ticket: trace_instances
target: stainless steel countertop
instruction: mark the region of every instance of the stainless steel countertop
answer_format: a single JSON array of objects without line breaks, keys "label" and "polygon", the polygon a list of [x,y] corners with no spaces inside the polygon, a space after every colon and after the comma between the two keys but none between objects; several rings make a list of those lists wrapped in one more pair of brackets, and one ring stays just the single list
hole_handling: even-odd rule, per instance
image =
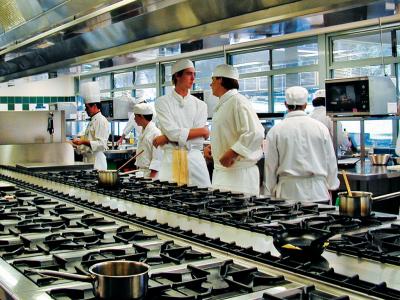
[{"label": "stainless steel countertop", "polygon": [[386,166],[376,165],[372,165],[370,161],[366,160],[365,162],[359,161],[354,168],[345,169],[349,180],[369,181],[372,180],[385,179],[396,178],[400,177],[400,171],[388,170]]},{"label": "stainless steel countertop", "polygon": [[[209,237],[218,237],[225,242],[234,242],[243,247],[252,247],[256,250],[262,252],[270,251],[274,255],[279,255],[273,244],[272,237],[208,221],[135,203],[128,201],[76,188],[27,175],[22,174],[7,170],[0,170],[0,174],[6,175],[45,187],[61,192],[106,205],[118,210],[136,214],[139,217],[145,217],[150,220],[156,220],[160,223],[165,223],[173,227],[179,227],[185,230],[191,230],[195,233],[200,234],[204,234]],[[396,289],[400,289],[400,267],[393,265],[381,263],[344,254],[339,254],[327,250],[323,253],[323,257],[328,261],[330,266],[338,272],[348,276],[359,275],[360,279],[376,283],[386,282],[388,287]],[[314,279],[308,279],[314,284],[320,284]],[[305,278],[296,274],[294,278]],[[229,253],[223,253],[226,255],[233,256]],[[284,270],[277,269],[282,273]],[[260,263],[252,262],[257,265]]]}]

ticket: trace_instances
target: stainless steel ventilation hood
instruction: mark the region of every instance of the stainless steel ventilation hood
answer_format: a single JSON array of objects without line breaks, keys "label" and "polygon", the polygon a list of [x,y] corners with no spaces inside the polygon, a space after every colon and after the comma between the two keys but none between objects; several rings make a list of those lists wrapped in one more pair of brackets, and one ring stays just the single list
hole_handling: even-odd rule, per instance
[{"label": "stainless steel ventilation hood", "polygon": [[[43,13],[12,30],[7,31],[0,36],[0,53],[2,59],[0,63],[0,82],[44,72],[55,70],[65,67],[156,47],[163,45],[201,38],[207,36],[262,24],[270,24],[302,16],[336,11],[364,5],[378,1],[364,0],[339,0],[325,1],[305,0],[299,1],[277,0],[167,0],[158,1],[152,0],[135,1],[131,0],[111,1],[90,0],[80,1],[59,1],[59,5],[47,13]],[[87,7],[69,6],[69,12],[57,20],[57,9],[65,8],[69,2],[87,3]],[[41,26],[36,26],[37,33],[30,31],[23,36],[22,28],[30,28],[34,21]],[[44,17],[50,23],[52,15],[54,24],[39,22]],[[13,38],[19,40],[17,44],[11,42]],[[6,56],[16,56],[6,61]],[[40,3],[52,2],[48,0]]]}]

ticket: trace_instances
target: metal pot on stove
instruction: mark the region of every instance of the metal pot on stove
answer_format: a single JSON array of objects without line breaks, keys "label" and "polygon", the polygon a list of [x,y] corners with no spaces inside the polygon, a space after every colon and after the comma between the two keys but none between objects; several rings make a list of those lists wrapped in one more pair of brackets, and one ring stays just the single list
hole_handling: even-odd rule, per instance
[{"label": "metal pot on stove", "polygon": [[81,275],[49,270],[30,269],[29,271],[43,275],[50,276],[79,281],[92,282],[94,293],[97,299],[119,299],[123,300],[134,299],[143,299],[146,295],[148,287],[148,276],[149,266],[141,262],[129,261],[107,261],[92,265],[89,269],[89,275]]},{"label": "metal pot on stove", "polygon": [[340,214],[351,217],[366,217],[371,214],[372,206],[372,193],[368,192],[358,191],[351,191],[352,196],[349,195],[348,192],[341,192],[337,194],[340,200],[339,209]]},{"label": "metal pot on stove", "polygon": [[98,170],[98,182],[100,186],[107,188],[112,188],[118,185],[120,177],[120,176],[129,174],[137,172],[139,170],[135,170],[123,173],[119,173],[120,170],[126,165],[134,159],[136,158],[144,152],[144,150],[142,150],[131,158],[129,160],[116,170]]}]

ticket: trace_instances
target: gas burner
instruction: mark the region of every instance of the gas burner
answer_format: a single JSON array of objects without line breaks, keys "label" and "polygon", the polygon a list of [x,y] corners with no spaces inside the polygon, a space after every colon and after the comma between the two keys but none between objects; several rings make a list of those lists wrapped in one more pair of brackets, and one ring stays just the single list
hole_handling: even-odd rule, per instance
[{"label": "gas burner", "polygon": [[142,230],[126,230],[122,231],[117,231],[117,233],[114,237],[115,241],[121,242],[128,243],[132,241],[141,241],[146,240],[153,239],[157,238],[157,235],[152,235],[144,234]]},{"label": "gas burner", "polygon": [[338,252],[342,252],[383,262],[394,264],[400,266],[400,226],[397,224],[392,224],[391,227],[385,228],[381,228],[374,230],[369,230],[364,232],[352,234],[344,234],[338,239],[331,240],[328,248]]},{"label": "gas burner", "polygon": [[347,296],[343,296],[337,297],[333,295],[316,290],[315,286],[311,285],[312,286],[307,286],[302,288],[298,288],[289,290],[275,294],[265,293],[264,294],[262,299],[268,300],[289,299],[297,300],[306,299],[315,299],[338,300],[346,300],[351,299]]},{"label": "gas burner", "polygon": [[146,252],[136,252],[135,249],[106,249],[104,250],[94,251],[86,254],[82,257],[81,264],[85,268],[86,272],[88,268],[94,264],[101,262],[115,260],[143,261],[146,259]]},{"label": "gas burner", "polygon": [[54,219],[41,218],[37,218],[35,219],[28,219],[23,221],[17,222],[19,223],[14,226],[22,233],[27,233],[52,231],[64,229],[66,228],[66,224],[64,220]]}]

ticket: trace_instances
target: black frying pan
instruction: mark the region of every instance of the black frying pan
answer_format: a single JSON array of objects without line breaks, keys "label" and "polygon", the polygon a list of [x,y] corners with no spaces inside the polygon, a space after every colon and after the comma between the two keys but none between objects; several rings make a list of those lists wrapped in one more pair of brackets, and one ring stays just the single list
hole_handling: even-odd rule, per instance
[{"label": "black frying pan", "polygon": [[297,228],[291,229],[286,229],[275,234],[274,237],[274,245],[279,252],[284,256],[290,256],[315,257],[319,257],[329,243],[326,241],[334,234],[330,232],[322,230],[316,230]]}]

